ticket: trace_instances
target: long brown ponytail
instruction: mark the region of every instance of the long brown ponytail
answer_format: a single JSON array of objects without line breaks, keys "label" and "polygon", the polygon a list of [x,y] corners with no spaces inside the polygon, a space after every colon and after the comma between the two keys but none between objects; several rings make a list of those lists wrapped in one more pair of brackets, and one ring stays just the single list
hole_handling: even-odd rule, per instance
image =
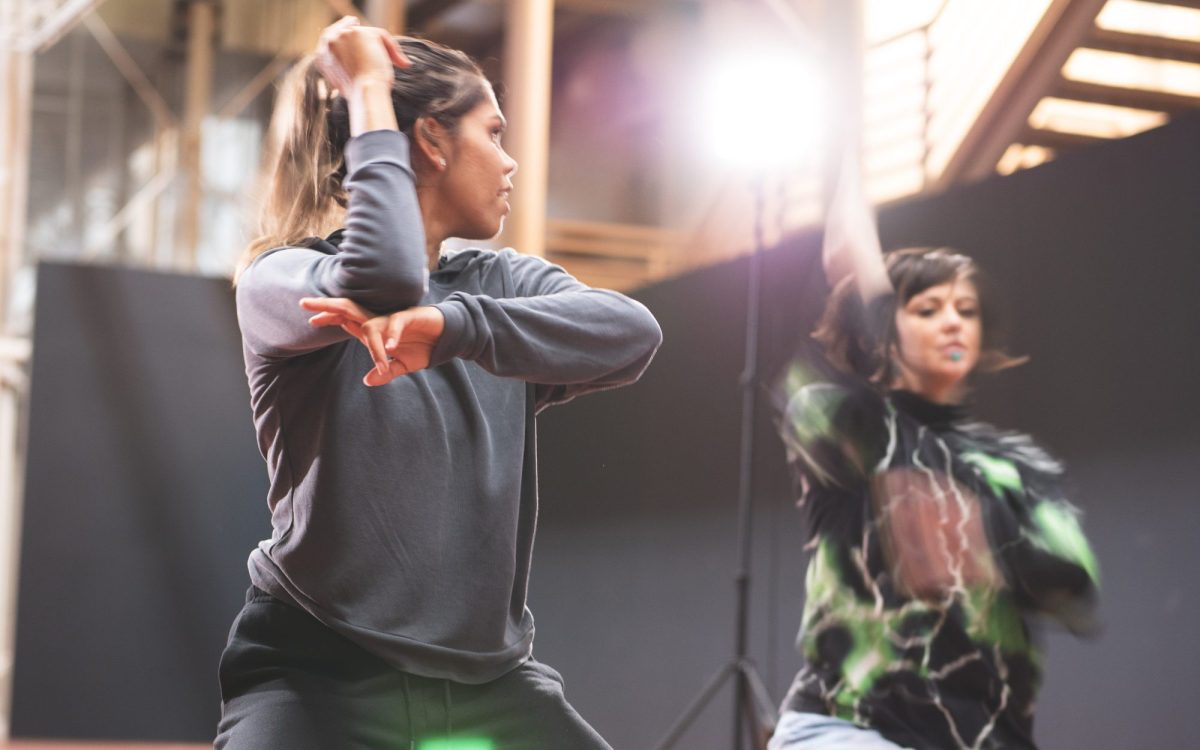
[{"label": "long brown ponytail", "polygon": [[[267,137],[263,196],[259,211],[257,235],[242,253],[235,274],[235,281],[257,256],[272,248],[294,245],[309,237],[325,235],[343,224],[348,197],[342,183],[345,176],[344,150],[350,135],[347,101],[329,88],[319,71],[313,55],[307,55],[288,72],[279,90]],[[479,66],[463,53],[426,40],[399,36],[395,39],[412,64],[410,68],[396,68],[391,93],[399,129],[411,136],[414,122],[420,117],[432,117],[453,133],[461,117],[485,99],[488,84]]]}]

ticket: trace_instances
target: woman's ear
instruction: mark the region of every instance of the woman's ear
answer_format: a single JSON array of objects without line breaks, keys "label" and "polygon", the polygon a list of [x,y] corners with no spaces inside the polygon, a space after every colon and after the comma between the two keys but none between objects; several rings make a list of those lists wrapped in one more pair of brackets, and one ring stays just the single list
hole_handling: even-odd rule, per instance
[{"label": "woman's ear", "polygon": [[443,171],[447,165],[447,149],[450,139],[448,131],[438,122],[434,119],[429,117],[419,117],[413,124],[413,143],[416,152],[422,156],[427,165],[437,172]]}]

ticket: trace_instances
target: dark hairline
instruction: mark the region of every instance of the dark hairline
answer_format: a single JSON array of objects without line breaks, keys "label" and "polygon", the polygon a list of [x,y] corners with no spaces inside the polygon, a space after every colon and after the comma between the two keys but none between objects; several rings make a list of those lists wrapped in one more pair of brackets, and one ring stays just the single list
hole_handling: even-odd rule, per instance
[{"label": "dark hairline", "polygon": [[[822,344],[829,359],[839,370],[885,386],[892,374],[890,350],[896,340],[896,314],[918,295],[936,286],[962,278],[972,281],[975,288],[975,301],[979,308],[982,344],[981,359],[984,371],[994,371],[1021,364],[1028,359],[1009,356],[995,340],[999,333],[988,321],[994,305],[983,273],[974,259],[950,248],[905,247],[890,251],[884,256],[888,274],[895,291],[886,310],[871,305],[873,313],[863,304],[851,279],[844,279],[835,286],[813,336]],[[911,260],[918,263],[940,253],[945,260],[938,272],[923,278],[918,269],[897,271],[896,266]],[[861,330],[877,330],[879,338],[868,352]],[[873,329],[867,319],[875,314],[886,315],[886,319],[876,318],[877,327]],[[857,328],[849,321],[856,321],[865,328]],[[901,273],[910,278],[896,278]]]}]

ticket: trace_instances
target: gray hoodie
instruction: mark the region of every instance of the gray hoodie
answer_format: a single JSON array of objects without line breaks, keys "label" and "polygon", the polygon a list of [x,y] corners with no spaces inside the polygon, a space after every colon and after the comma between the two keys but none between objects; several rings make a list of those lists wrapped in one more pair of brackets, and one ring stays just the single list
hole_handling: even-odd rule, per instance
[{"label": "gray hoodie", "polygon": [[[426,271],[425,243],[404,134],[374,130],[351,140],[347,147],[349,205],[345,229],[307,246],[276,249],[257,258],[238,280],[237,304],[256,431],[269,474],[273,534],[250,553],[249,570],[254,585],[302,609],[400,670],[473,684],[497,678],[529,657],[534,629],[526,592],[537,513],[535,412],[578,395],[636,381],[661,343],[661,331],[646,307],[615,292],[588,288],[552,263],[510,251],[465,250],[443,258],[432,275]],[[438,306],[446,322],[429,368],[371,389],[360,381],[373,364],[364,347],[337,328],[311,328],[297,301],[306,296],[345,296],[381,313],[420,304]]]}]

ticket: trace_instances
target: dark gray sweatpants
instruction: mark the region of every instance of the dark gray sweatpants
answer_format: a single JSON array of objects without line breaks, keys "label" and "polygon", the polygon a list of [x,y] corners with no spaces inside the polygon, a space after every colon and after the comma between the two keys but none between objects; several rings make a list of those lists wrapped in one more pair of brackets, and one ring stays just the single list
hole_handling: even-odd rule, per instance
[{"label": "dark gray sweatpants", "polygon": [[561,675],[533,659],[490,683],[471,685],[401,673],[320,623],[305,612],[252,588],[232,630],[219,667],[223,707],[215,749],[221,750],[612,750],[565,700]]}]

